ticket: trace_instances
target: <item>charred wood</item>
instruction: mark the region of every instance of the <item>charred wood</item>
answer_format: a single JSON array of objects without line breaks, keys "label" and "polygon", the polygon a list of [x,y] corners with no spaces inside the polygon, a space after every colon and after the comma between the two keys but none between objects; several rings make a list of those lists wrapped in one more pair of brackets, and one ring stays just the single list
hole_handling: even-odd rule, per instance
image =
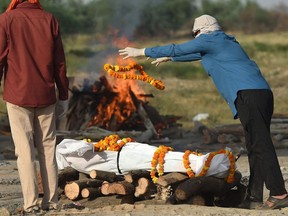
[{"label": "charred wood", "polygon": [[184,200],[188,200],[191,196],[196,195],[208,193],[212,193],[216,195],[217,196],[221,196],[225,194],[230,188],[230,186],[222,179],[217,178],[207,176],[209,177],[197,177],[191,178],[179,184],[175,191],[175,195],[177,199],[182,201]]},{"label": "charred wood", "polygon": [[79,172],[71,167],[65,167],[64,169],[59,171],[58,176],[58,185],[61,189],[65,189],[64,188],[67,182],[76,181],[74,180],[79,180]]},{"label": "charred wood", "polygon": [[81,195],[83,198],[87,198],[92,199],[100,196],[104,196],[103,195],[101,192],[101,187],[86,187],[88,188],[83,188],[81,191]]}]

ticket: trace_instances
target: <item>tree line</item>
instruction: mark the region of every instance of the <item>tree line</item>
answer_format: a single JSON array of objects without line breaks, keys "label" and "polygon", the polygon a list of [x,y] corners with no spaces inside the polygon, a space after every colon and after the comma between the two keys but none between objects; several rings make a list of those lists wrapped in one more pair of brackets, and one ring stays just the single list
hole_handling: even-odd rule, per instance
[{"label": "tree line", "polygon": [[[42,0],[41,3],[46,10],[52,12],[60,22],[62,34],[87,34],[94,33],[103,35],[112,30],[116,30],[130,37],[155,37],[162,36],[173,37],[180,32],[192,28],[194,20],[194,18],[202,14],[209,14],[217,18],[224,30],[239,31],[246,33],[259,33],[264,32],[287,31],[288,25],[286,21],[288,17],[288,6],[281,4],[270,10],[263,8],[254,1],[248,0],[244,2],[240,0],[203,0],[199,3],[195,0],[132,0],[54,0]],[[0,9],[4,12],[9,4],[10,0],[1,0],[0,5]]]}]

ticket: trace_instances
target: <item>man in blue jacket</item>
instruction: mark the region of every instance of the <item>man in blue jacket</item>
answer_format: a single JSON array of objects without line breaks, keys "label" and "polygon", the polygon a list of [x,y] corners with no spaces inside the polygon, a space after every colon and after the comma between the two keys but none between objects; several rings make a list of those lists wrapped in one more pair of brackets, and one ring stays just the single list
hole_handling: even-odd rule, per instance
[{"label": "man in blue jacket", "polygon": [[[195,19],[192,32],[195,39],[186,42],[181,44],[172,44],[139,49],[130,47],[119,50],[119,54],[124,56],[124,59],[131,57],[145,56],[157,59],[151,63],[157,66],[161,63],[169,61],[180,62],[195,61],[200,60],[207,74],[211,77],[217,88],[228,104],[235,119],[239,118],[245,132],[246,144],[250,169],[250,178],[246,197],[240,207],[252,209],[252,208],[273,209],[288,206],[288,198],[287,193],[277,157],[270,135],[270,124],[274,105],[273,94],[269,86],[256,63],[250,59],[234,37],[224,33],[214,17],[207,15],[203,15]],[[263,192],[264,184],[271,193],[268,199],[262,206],[263,200]]]}]

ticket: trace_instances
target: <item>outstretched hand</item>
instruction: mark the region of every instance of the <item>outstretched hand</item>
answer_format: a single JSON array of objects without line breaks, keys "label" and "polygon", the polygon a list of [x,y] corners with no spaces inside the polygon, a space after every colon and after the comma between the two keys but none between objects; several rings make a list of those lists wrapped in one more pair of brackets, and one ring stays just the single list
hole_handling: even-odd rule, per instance
[{"label": "outstretched hand", "polygon": [[151,64],[155,64],[153,65],[157,66],[161,63],[173,60],[170,58],[172,57],[160,57],[162,58],[157,58],[157,59],[151,62]]},{"label": "outstretched hand", "polygon": [[123,55],[124,56],[123,59],[128,59],[126,58],[134,57],[145,56],[145,48],[140,49],[129,47],[127,47],[118,51],[119,53],[119,55]]}]

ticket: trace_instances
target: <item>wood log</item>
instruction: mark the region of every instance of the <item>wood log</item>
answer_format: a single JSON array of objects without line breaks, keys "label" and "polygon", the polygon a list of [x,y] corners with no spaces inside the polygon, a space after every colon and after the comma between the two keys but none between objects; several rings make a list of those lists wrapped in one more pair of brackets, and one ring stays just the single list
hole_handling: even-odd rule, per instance
[{"label": "wood log", "polygon": [[64,192],[67,198],[71,200],[75,200],[79,198],[81,194],[82,189],[89,187],[99,187],[102,185],[103,181],[96,179],[86,179],[84,180],[80,180],[72,182],[66,184],[64,188]]},{"label": "wood log", "polygon": [[288,118],[286,117],[282,117],[276,118],[272,117],[271,121],[272,125],[274,123],[288,123]]},{"label": "wood log", "polygon": [[153,130],[149,129],[145,130],[144,132],[142,132],[140,136],[139,136],[135,139],[137,142],[144,143],[148,142],[154,135],[154,134]]},{"label": "wood log", "polygon": [[221,179],[214,177],[209,176],[207,176],[202,177],[197,177],[191,178],[179,184],[175,191],[175,195],[177,199],[182,201],[184,200],[188,200],[191,196],[206,193],[212,193],[218,196],[222,196],[223,195],[230,189],[230,185],[222,179]]},{"label": "wood log", "polygon": [[217,138],[217,141],[221,144],[233,143],[241,141],[242,140],[238,139],[240,138],[232,134],[219,134]]},{"label": "wood log", "polygon": [[133,184],[130,183],[125,181],[120,181],[122,182],[116,182],[112,183],[106,182],[102,184],[101,189],[101,193],[104,195],[111,195],[115,194],[122,195],[126,195],[133,194],[135,192],[135,188]]},{"label": "wood log", "polygon": [[214,131],[218,134],[231,134],[240,136],[244,136],[244,132],[243,127],[241,124],[233,124],[231,125],[227,125],[220,127],[218,127],[214,128]]},{"label": "wood log", "polygon": [[[223,143],[227,143],[231,141],[232,138],[233,142],[235,142],[235,140],[239,141],[244,135],[244,133],[242,125],[240,124],[225,125],[220,127],[210,128],[209,128],[204,125],[200,124],[199,126],[198,124],[198,130],[203,136],[203,143],[206,144],[219,143],[217,142]],[[220,138],[219,136],[220,134]]]},{"label": "wood log", "polygon": [[64,188],[68,181],[69,182],[74,181],[79,179],[79,172],[73,168],[71,167],[65,167],[64,169],[59,171],[58,176],[58,187],[62,188],[60,189],[64,189]]},{"label": "wood log", "polygon": [[[203,143],[206,144],[217,143],[225,144],[235,142],[240,142],[245,143],[245,137],[243,128],[241,124],[235,124],[219,126],[214,128],[210,128],[210,129],[205,126],[201,124],[198,128],[199,132],[204,135],[203,136]],[[270,131],[271,129],[271,135],[275,145],[277,142],[279,142],[279,139],[287,138],[288,134],[288,130],[287,119],[272,119],[271,122]]]},{"label": "wood log", "polygon": [[239,170],[235,170],[234,177],[234,182],[230,183],[226,183],[230,185],[230,189],[231,188],[239,184],[240,184],[240,182],[242,178],[242,174]]},{"label": "wood log", "polygon": [[188,179],[189,177],[186,175],[181,173],[173,172],[171,173],[169,173],[159,177],[157,183],[158,184],[165,187],[168,185],[170,185],[181,182]]},{"label": "wood log", "polygon": [[104,195],[109,195],[109,190],[108,192],[109,188],[109,186],[110,188],[112,183],[110,183],[106,181],[104,181],[101,187],[101,193]]},{"label": "wood log", "polygon": [[147,178],[151,178],[150,176],[150,172],[146,170],[133,170],[131,171],[126,174],[124,174],[124,180],[130,183],[135,183],[142,177]]},{"label": "wood log", "polygon": [[86,185],[80,185],[76,183],[72,182],[67,184],[66,184],[64,188],[64,192],[66,197],[71,200],[75,200],[79,198],[81,190],[88,185],[84,184]]},{"label": "wood log", "polygon": [[288,146],[288,139],[283,139],[285,140],[280,140],[282,141],[278,144],[279,148],[287,148]]},{"label": "wood log", "polygon": [[110,182],[114,182],[115,181],[117,177],[116,173],[112,172],[97,170],[92,170],[90,173],[90,177],[93,179],[97,179]]},{"label": "wood log", "polygon": [[166,204],[170,204],[175,205],[173,204],[178,204],[178,201],[176,197],[175,193],[173,194],[172,195],[167,197],[166,202]]},{"label": "wood log", "polygon": [[79,172],[79,180],[81,180],[90,179],[90,175],[89,175],[85,173]]},{"label": "wood log", "polygon": [[81,191],[81,196],[84,198],[88,198],[90,199],[98,197],[104,195],[101,192],[101,187],[93,188],[95,187],[86,187],[88,188],[83,188]]},{"label": "wood log", "polygon": [[271,127],[271,134],[273,135],[277,134],[281,134],[286,137],[288,136],[288,126],[284,128],[273,128],[272,124]]},{"label": "wood log", "polygon": [[202,128],[203,139],[203,143],[206,144],[208,144],[217,143],[218,133],[217,135],[216,131],[213,130],[208,128]]},{"label": "wood log", "polygon": [[174,194],[168,198],[166,202],[168,204],[173,204],[171,205],[180,204],[184,204],[197,205],[204,206],[206,205],[206,201],[204,197],[201,195],[192,195],[189,199],[185,200],[178,200],[175,194]]},{"label": "wood log", "polygon": [[157,135],[157,132],[152,122],[147,113],[142,104],[137,98],[135,94],[130,90],[129,92],[132,100],[134,104],[137,109],[137,112],[142,119],[145,126],[147,130],[151,130],[153,133],[153,135]]},{"label": "wood log", "polygon": [[135,188],[135,191],[134,196],[137,197],[143,197],[144,199],[148,199],[154,194],[157,192],[157,188],[155,184],[149,179],[142,177],[138,179],[138,184]]},{"label": "wood log", "polygon": [[[111,131],[100,128],[96,126],[92,126],[90,127],[85,129],[85,130],[77,132],[79,133],[78,136],[85,137],[89,137],[94,140],[99,140],[105,138],[105,137],[110,135],[115,134],[119,135],[119,137],[130,137],[134,139],[135,139],[141,135],[142,133],[142,131],[121,131],[123,130],[115,131]],[[66,132],[69,133],[68,135],[70,138],[69,134],[73,132]]]},{"label": "wood log", "polygon": [[135,198],[133,194],[129,194],[127,195],[121,195],[121,204],[134,204],[135,202]]},{"label": "wood log", "polygon": [[201,195],[194,195],[192,196],[186,201],[181,204],[185,204],[196,205],[202,206],[205,206],[206,204],[205,198]]},{"label": "wood log", "polygon": [[147,129],[152,131],[155,134],[153,135],[157,135],[156,129],[155,128],[147,113],[143,107],[144,106],[140,103],[139,102],[137,109],[138,114],[143,118],[144,124]]},{"label": "wood log", "polygon": [[235,187],[234,187],[227,191],[227,192],[224,196],[220,197],[216,197],[218,198],[214,200],[214,205],[221,207],[234,207],[240,204],[244,199],[246,195],[247,187],[240,183]]}]

